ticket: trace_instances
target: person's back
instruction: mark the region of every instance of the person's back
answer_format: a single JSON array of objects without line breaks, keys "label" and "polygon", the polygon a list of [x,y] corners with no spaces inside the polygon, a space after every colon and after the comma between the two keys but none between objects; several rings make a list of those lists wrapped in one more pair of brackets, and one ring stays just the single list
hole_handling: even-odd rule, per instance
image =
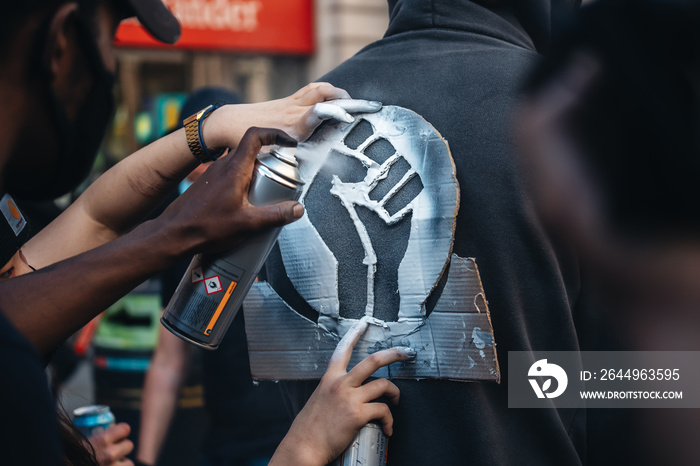
[{"label": "person's back", "polygon": [[[461,194],[455,232],[454,255],[476,258],[489,306],[503,383],[465,383],[431,380],[394,380],[401,390],[401,405],[394,410],[395,430],[389,446],[388,465],[468,464],[576,464],[583,461],[583,412],[538,409],[522,410],[507,408],[508,351],[539,350],[578,350],[572,310],[577,296],[577,270],[572,258],[558,252],[529,210],[517,166],[511,114],[525,79],[549,37],[549,1],[531,1],[515,7],[490,10],[474,2],[398,0],[390,3],[391,20],[386,36],[320,79],[345,88],[353,95],[411,109],[430,122],[448,142],[454,160]],[[299,301],[289,287],[279,255],[273,254],[268,271],[272,285],[287,303]],[[324,242],[342,244],[355,232],[338,227],[339,219],[324,219],[334,226],[323,230]],[[405,242],[379,239],[375,249],[386,256],[404,256]],[[304,201],[313,221],[313,194]],[[339,296],[350,286],[339,278]]]}]

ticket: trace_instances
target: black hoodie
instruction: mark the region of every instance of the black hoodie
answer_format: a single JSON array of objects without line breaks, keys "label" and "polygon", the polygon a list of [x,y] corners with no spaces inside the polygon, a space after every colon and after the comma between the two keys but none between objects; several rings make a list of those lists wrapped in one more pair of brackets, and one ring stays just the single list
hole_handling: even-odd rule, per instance
[{"label": "black hoodie", "polygon": [[[483,1],[393,0],[389,2],[390,23],[384,38],[370,45],[321,79],[348,90],[354,98],[369,99],[409,108],[427,119],[448,141],[455,163],[461,194],[453,252],[460,256],[476,258],[489,304],[502,377],[502,384],[397,380],[402,400],[394,412],[394,436],[390,439],[388,464],[394,466],[427,465],[572,465],[584,462],[585,422],[583,411],[507,408],[508,350],[579,350],[579,345],[574,325],[574,306],[578,297],[579,277],[575,258],[556,247],[528,206],[516,160],[512,113],[527,75],[549,44],[552,2],[545,0]],[[283,283],[283,266],[273,254],[268,272],[272,285],[287,302],[293,299]],[[347,233],[338,228],[339,242]]]}]

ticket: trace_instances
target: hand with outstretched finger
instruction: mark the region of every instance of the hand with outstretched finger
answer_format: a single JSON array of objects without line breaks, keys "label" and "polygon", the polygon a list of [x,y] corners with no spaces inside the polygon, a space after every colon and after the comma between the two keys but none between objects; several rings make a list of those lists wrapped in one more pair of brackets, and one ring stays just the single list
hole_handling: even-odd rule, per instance
[{"label": "hand with outstretched finger", "polygon": [[396,347],[375,353],[367,357],[348,372],[347,368],[355,345],[368,326],[369,318],[362,318],[346,334],[339,343],[329,363],[328,369],[304,408],[295,419],[289,432],[280,445],[269,465],[326,465],[340,455],[348,446],[360,429],[370,421],[376,421],[381,424],[386,435],[393,435],[393,419],[387,404],[373,401],[384,396],[396,405],[399,400],[399,390],[391,381],[381,378],[364,383],[366,379],[382,367],[398,361],[404,361],[415,357],[415,350],[407,347]]}]

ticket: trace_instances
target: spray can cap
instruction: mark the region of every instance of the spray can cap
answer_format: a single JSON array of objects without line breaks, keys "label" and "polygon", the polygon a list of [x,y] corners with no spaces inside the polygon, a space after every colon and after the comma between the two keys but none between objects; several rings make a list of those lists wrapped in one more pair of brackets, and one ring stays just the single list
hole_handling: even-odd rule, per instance
[{"label": "spray can cap", "polygon": [[296,167],[298,166],[298,162],[295,156],[296,151],[296,147],[282,147],[276,146],[271,149],[271,153],[272,153],[278,158],[282,160],[287,163]]},{"label": "spray can cap", "polygon": [[286,183],[291,183],[291,187],[297,187],[304,184],[304,180],[301,178],[298,167],[298,163],[295,157],[296,148],[290,147],[272,147],[269,153],[260,153],[257,158],[258,162],[266,171],[267,175],[273,178],[280,177],[277,181],[286,180]]}]

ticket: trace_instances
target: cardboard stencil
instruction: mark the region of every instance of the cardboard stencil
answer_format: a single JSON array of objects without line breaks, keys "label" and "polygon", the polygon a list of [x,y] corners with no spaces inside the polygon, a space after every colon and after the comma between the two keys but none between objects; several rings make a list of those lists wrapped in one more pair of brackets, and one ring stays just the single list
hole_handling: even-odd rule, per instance
[{"label": "cardboard stencil", "polygon": [[[370,316],[372,323],[355,347],[350,368],[371,353],[395,346],[410,346],[417,351],[416,361],[396,363],[374,375],[395,378],[433,378],[466,381],[477,380],[500,381],[500,377],[488,307],[475,259],[461,258],[451,253],[459,201],[459,189],[448,144],[430,124],[412,111],[387,105],[379,113],[359,115],[354,124],[335,123],[322,126],[307,143],[301,144],[297,151],[301,176],[306,182],[301,199],[307,211],[300,220],[284,228],[278,242],[286,275],[298,296],[318,315],[315,322],[293,309],[268,282],[255,283],[243,304],[253,379],[280,380],[320,379],[340,338],[361,316]],[[438,298],[428,305],[432,292]]]}]

